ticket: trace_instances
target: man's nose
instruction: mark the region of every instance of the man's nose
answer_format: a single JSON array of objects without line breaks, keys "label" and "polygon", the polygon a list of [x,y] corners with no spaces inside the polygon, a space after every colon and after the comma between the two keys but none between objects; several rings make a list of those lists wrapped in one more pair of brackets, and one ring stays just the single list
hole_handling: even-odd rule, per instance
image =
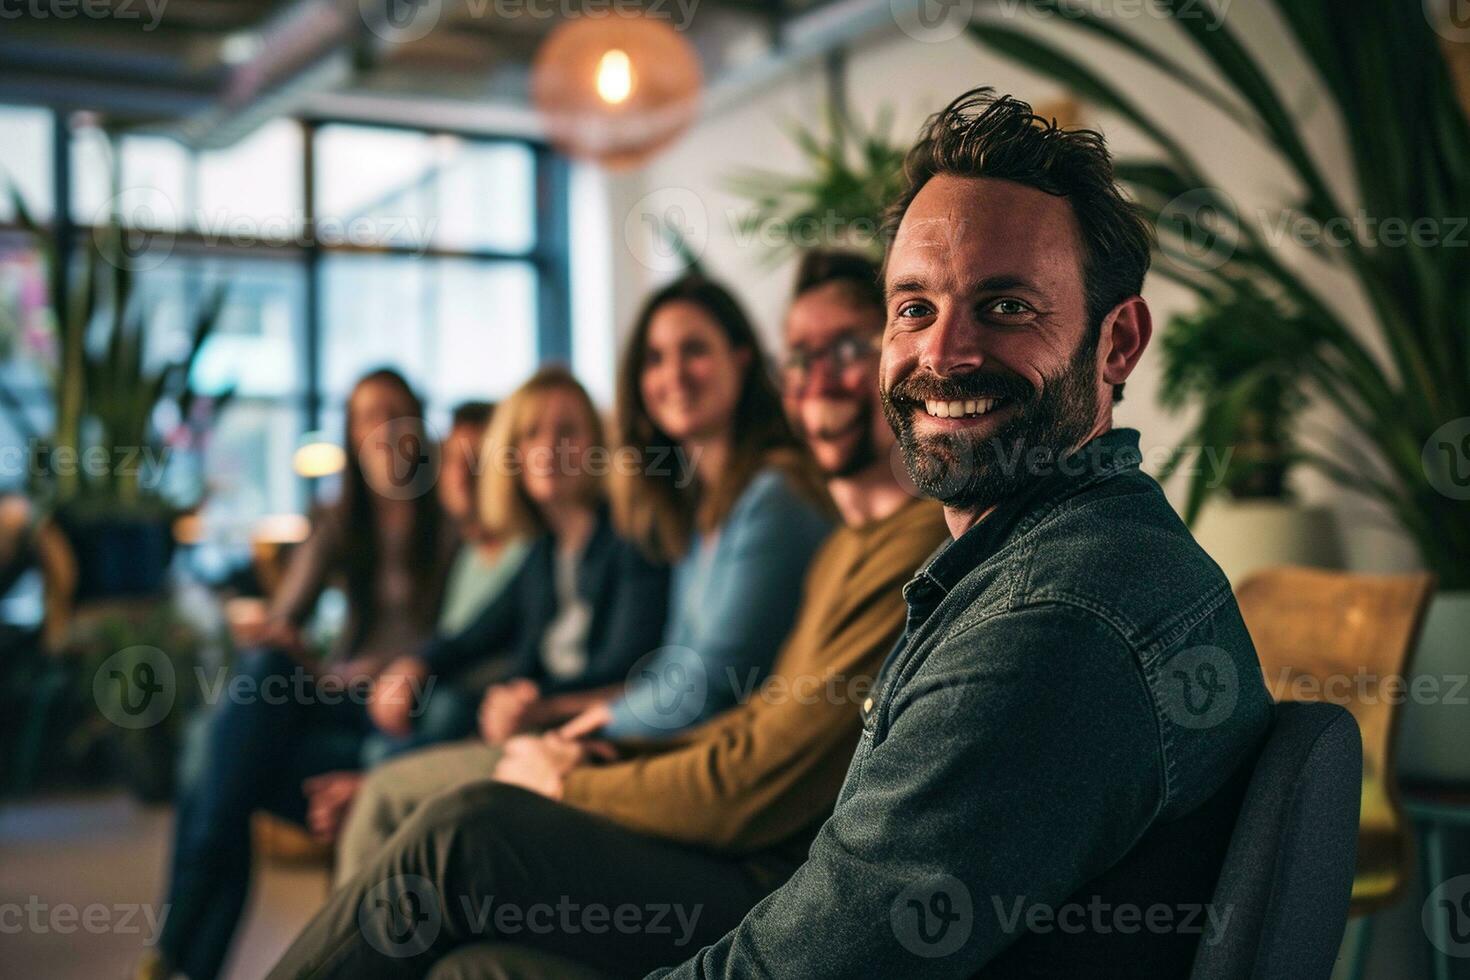
[{"label": "man's nose", "polygon": [[920,337],[919,366],[938,376],[945,376],[977,370],[985,360],[982,347],[982,330],[973,317],[961,311],[950,310],[942,313]]},{"label": "man's nose", "polygon": [[814,359],[810,365],[801,386],[803,394],[809,397],[839,394],[843,391],[842,379],[843,369],[836,364],[832,356],[822,356]]}]

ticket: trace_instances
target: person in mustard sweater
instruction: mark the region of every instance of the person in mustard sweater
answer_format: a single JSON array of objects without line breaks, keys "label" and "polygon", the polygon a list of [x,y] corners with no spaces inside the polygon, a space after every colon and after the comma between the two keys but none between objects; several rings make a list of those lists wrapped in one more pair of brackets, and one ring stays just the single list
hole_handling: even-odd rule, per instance
[{"label": "person in mustard sweater", "polygon": [[[272,972],[273,977],[354,977],[629,976],[683,958],[725,933],[801,864],[813,835],[832,810],[861,730],[860,711],[880,664],[904,626],[903,582],[948,537],[939,508],[909,492],[892,461],[894,438],[883,418],[875,384],[884,311],[872,264],[843,253],[811,253],[803,264],[786,326],[787,354],[781,366],[784,406],[825,473],[844,525],[831,535],[809,567],[798,619],[767,678],[732,710],[658,744],[578,738],[586,724],[509,741],[493,772],[437,773],[431,780],[453,787],[410,806],[405,820],[334,894]],[[409,784],[416,780],[406,760],[381,769],[380,779],[396,769]]]}]

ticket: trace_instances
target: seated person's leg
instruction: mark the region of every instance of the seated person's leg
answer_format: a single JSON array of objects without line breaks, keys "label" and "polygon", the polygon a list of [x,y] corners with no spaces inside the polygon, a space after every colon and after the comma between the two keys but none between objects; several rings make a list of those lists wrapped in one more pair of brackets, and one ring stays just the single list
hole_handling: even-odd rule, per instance
[{"label": "seated person's leg", "polygon": [[448,790],[477,781],[490,779],[501,750],[476,739],[421,750],[389,761],[368,773],[346,815],[338,842],[335,883],[340,886],[374,858],[394,832],[425,800]]},{"label": "seated person's leg", "polygon": [[194,977],[213,977],[232,935],[247,888],[250,864],[249,818],[279,771],[280,760],[289,756],[299,738],[304,711],[298,699],[288,696],[292,672],[301,669],[288,655],[264,648],[242,654],[234,674],[248,680],[226,689],[227,697],[212,713],[206,730],[204,760],[191,784],[185,787],[176,818],[168,903],[171,910],[158,943],[167,957]]},{"label": "seated person's leg", "polygon": [[631,833],[607,821],[514,787],[488,782],[452,791],[424,805],[394,836],[383,851],[333,895],[269,976],[364,979],[421,975],[451,949],[476,942],[508,941],[593,964],[613,963],[636,974],[682,958],[722,935],[767,891],[735,862]]},{"label": "seated person's leg", "polygon": [[436,963],[427,976],[429,980],[609,980],[613,976],[578,962],[549,952],[511,943],[483,943],[458,947]]}]

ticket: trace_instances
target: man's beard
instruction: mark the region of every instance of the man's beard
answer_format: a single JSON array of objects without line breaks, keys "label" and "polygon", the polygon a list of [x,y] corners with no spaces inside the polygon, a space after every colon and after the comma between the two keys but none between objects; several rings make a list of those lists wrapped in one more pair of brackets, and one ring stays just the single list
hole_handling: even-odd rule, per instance
[{"label": "man's beard", "polygon": [[[1044,379],[1040,392],[1016,374],[983,371],[943,378],[911,375],[881,393],[884,412],[898,439],[909,475],[922,494],[955,509],[980,512],[1017,493],[1038,477],[1055,470],[1057,461],[1074,451],[1091,432],[1097,420],[1096,338],[1084,341],[1060,374]],[[1009,418],[988,438],[960,430],[918,437],[913,422],[915,407],[922,412],[925,399],[949,401],[999,397],[1014,407]]]},{"label": "man's beard", "polygon": [[[858,414],[847,428],[855,428],[858,434],[852,450],[834,466],[820,465],[824,478],[829,480],[851,478],[865,471],[880,458],[873,433],[874,411],[870,401],[859,406]],[[804,441],[810,444],[814,436],[802,418],[798,417],[793,420]]]}]

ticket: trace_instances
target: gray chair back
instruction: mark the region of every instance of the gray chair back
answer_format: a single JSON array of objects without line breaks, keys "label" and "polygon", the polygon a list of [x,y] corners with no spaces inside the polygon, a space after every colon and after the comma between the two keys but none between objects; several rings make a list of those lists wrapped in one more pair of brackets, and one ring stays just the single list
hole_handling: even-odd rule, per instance
[{"label": "gray chair back", "polygon": [[1324,703],[1281,703],[1274,708],[1274,721],[1248,783],[1212,901],[1217,910],[1230,910],[1228,925],[1215,943],[1199,945],[1189,980],[1299,980],[1330,977],[1345,929],[1355,867],[1362,769],[1361,737],[1351,714],[1340,706]]}]

